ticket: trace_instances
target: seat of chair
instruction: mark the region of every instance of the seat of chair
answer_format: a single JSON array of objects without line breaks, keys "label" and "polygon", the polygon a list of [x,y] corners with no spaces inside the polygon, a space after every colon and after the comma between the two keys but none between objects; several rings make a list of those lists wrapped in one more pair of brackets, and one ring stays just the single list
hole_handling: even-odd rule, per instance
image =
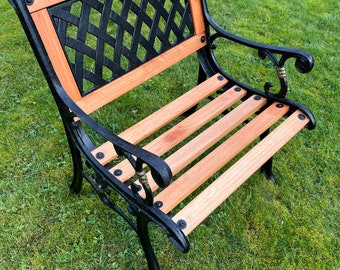
[{"label": "seat of chair", "polygon": [[[155,202],[161,202],[161,210],[166,213],[170,212],[199,187],[254,141],[262,134],[285,116],[290,109],[288,105],[276,102],[269,104],[266,98],[255,95],[247,96],[247,91],[238,86],[234,86],[229,89],[224,89],[223,93],[218,96],[142,147],[161,157],[190,136],[190,140],[167,156],[165,160],[174,175],[174,182],[155,196]],[[284,121],[269,135],[252,148],[191,202],[176,214],[173,219],[176,221],[185,220],[187,224],[183,231],[187,235],[222,202],[257,170],[301,129],[307,124],[308,120],[301,112],[297,111]],[[126,130],[119,136],[136,145],[181,115],[200,102],[227,85],[228,81],[220,74],[216,74],[186,93]],[[92,153],[102,165],[105,165],[118,157],[111,142],[107,142],[92,151]],[[135,175],[135,171],[126,159],[109,169],[120,181],[125,182]],[[152,190],[156,191],[158,187],[149,172],[147,176]],[[198,131],[201,131],[195,136],[191,135]],[[190,167],[194,161],[198,162]],[[222,114],[229,109],[228,113]],[[243,124],[248,120],[248,124]]]}]

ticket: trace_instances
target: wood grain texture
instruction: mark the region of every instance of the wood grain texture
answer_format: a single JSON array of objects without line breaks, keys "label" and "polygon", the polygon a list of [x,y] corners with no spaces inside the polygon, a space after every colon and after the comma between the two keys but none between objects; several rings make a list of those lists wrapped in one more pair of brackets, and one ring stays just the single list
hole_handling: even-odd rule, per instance
[{"label": "wood grain texture", "polygon": [[[246,91],[234,92],[236,91],[231,90],[218,97],[190,116],[186,118],[181,122],[158,137],[143,148],[155,154],[160,156],[162,155],[181,142],[207,123],[238,101],[246,94]],[[182,169],[195,159],[211,145],[224,135],[220,135],[222,133],[226,134],[231,129],[229,124],[229,129],[220,127],[220,132],[218,133],[210,128],[210,134],[205,133],[201,133],[182,148],[181,148],[164,161],[169,165],[173,175],[177,174]],[[109,171],[112,172],[117,169],[124,171],[122,175],[118,177],[121,181],[125,181],[132,177],[135,173],[128,161],[123,161]],[[150,175],[148,175],[151,189],[156,190],[157,188]],[[247,114],[245,111],[243,115]],[[244,120],[238,120],[242,122]]]},{"label": "wood grain texture", "polygon": [[205,35],[205,26],[203,12],[201,0],[189,0],[189,2],[191,10],[192,18],[194,26],[195,33],[198,35],[206,36]]},{"label": "wood grain texture", "polygon": [[28,6],[28,8],[30,12],[31,13],[44,9],[45,9],[56,4],[62,3],[63,2],[67,0],[34,0],[33,4]]},{"label": "wood grain texture", "polygon": [[62,47],[60,43],[54,27],[50,17],[46,8],[32,14],[32,19],[33,19],[51,62],[54,69],[59,79],[61,84],[67,93],[74,102],[76,102],[81,99],[81,96],[77,85]]},{"label": "wood grain texture", "polygon": [[201,41],[200,36],[195,35],[156,57],[138,67],[126,74],[122,76],[91,93],[85,96],[77,102],[77,105],[89,114],[94,111],[105,105],[146,81],[163,71],[190,55],[194,53],[205,45],[205,43]]},{"label": "wood grain texture", "polygon": [[238,154],[257,138],[266,130],[284,115],[288,110],[288,106],[281,108],[277,108],[275,103],[273,104],[248,124],[234,134],[227,140],[185,173],[165,190],[158,195],[155,199],[163,202],[162,210],[167,213],[170,211],[202,184],[234,157]]},{"label": "wood grain texture", "polygon": [[254,173],[271,157],[279,150],[296,134],[307,124],[309,120],[306,116],[304,120],[299,119],[300,111],[296,111],[292,115],[269,134],[266,138],[261,141],[232,166],[215,181],[187,205],[178,213],[174,216],[173,220],[176,222],[183,219],[187,222],[187,227],[182,231],[187,235],[195,228],[227,198],[243,183]]},{"label": "wood grain texture", "polygon": [[[138,143],[185,112],[227,84],[228,81],[224,78],[222,80],[218,79],[221,75],[217,74],[192,89],[152,114],[126,130],[119,134],[120,137],[134,144]],[[105,157],[98,162],[105,164],[117,157],[117,155],[112,144],[109,141],[91,152],[94,156],[99,152],[105,153]]]}]

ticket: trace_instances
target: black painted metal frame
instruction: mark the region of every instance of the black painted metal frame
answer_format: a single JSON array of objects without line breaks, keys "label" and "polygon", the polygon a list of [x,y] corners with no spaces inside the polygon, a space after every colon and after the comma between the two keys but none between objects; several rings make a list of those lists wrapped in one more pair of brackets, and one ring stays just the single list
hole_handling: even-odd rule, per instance
[{"label": "black painted metal frame", "polygon": [[[60,112],[70,146],[74,168],[74,175],[70,190],[79,195],[81,188],[83,177],[90,183],[105,205],[111,208],[124,218],[131,227],[135,230],[139,237],[148,262],[149,269],[158,269],[159,265],[149,238],[148,223],[153,222],[160,226],[180,251],[187,252],[190,246],[188,240],[181,230],[180,224],[175,224],[169,216],[160,211],[154,202],[152,193],[144,176],[143,163],[148,165],[157,184],[162,188],[170,184],[172,175],[168,165],[160,158],[155,155],[125,141],[100,125],[78,107],[65,92],[59,81],[49,60],[39,35],[27,9],[27,5],[31,4],[33,0],[9,0],[18,15],[45,76]],[[208,77],[219,72],[228,78],[231,84],[237,84],[247,89],[249,95],[255,93],[261,96],[265,96],[269,101],[278,101],[288,104],[294,109],[298,108],[306,114],[311,120],[306,128],[311,129],[315,128],[315,121],[311,112],[299,103],[286,99],[287,81],[284,69],[284,65],[287,59],[292,58],[296,59],[296,67],[299,72],[308,73],[313,67],[313,57],[305,51],[266,45],[250,41],[236,36],[223,29],[213,20],[209,14],[206,1],[202,0],[207,33],[208,45],[198,52],[200,63],[198,82],[202,82]],[[175,28],[178,33],[176,43],[168,43],[168,37],[161,38],[162,44],[158,50],[153,49],[153,42],[159,34],[159,30],[153,27],[149,17],[144,17],[137,28],[144,22],[149,24],[151,33],[148,39],[139,36],[131,38],[142,42],[146,52],[142,59],[130,55],[122,42],[124,30],[114,39],[101,33],[95,33],[98,29],[91,24],[87,30],[101,37],[96,46],[103,49],[104,41],[111,41],[121,54],[129,55],[129,64],[127,69],[116,68],[120,61],[117,55],[110,59],[101,56],[96,67],[92,73],[82,67],[78,70],[78,63],[69,61],[83,95],[112,80],[164,51],[185,39],[184,33],[191,34],[192,30],[187,4],[176,7],[184,18],[180,30],[174,26],[166,25],[171,29]],[[271,93],[271,83],[265,83],[265,91],[260,91],[243,84],[235,79],[222,69],[214,55],[214,41],[218,38],[224,38],[258,50],[260,58],[269,57],[277,71],[281,87],[277,94]],[[83,128],[85,124],[114,145],[117,153],[126,157],[134,168],[140,180],[142,187],[133,184],[127,185],[121,182],[95,159],[90,151],[95,148]],[[64,46],[77,47],[76,58],[82,63],[82,57],[86,53],[95,59],[94,51],[90,50],[85,46],[85,40],[79,45],[84,33],[78,33],[79,40],[71,40],[66,37],[66,26],[71,23],[78,24],[75,17],[70,12],[69,3],[78,2],[72,0],[51,9],[50,13],[60,34],[60,38]],[[125,210],[118,206],[109,196],[111,189],[120,194],[127,202],[128,206]],[[106,18],[110,17],[129,31],[133,31],[130,25],[121,20],[124,16],[108,12]],[[81,0],[86,4],[94,6],[99,10],[106,12],[104,5],[112,2],[112,0],[104,1],[103,5],[95,0]],[[104,79],[99,76],[102,72],[103,65],[114,70],[108,78]],[[83,90],[83,77],[92,81],[94,86],[92,90]],[[272,159],[265,164],[263,169],[268,177],[272,177],[271,168]],[[164,1],[142,0],[140,5],[144,6],[151,2],[156,6]],[[128,3],[136,10],[143,10],[130,0],[121,2]],[[147,195],[144,199],[137,194],[140,188],[144,189]],[[132,41],[131,52],[137,49],[139,42]],[[88,173],[83,164],[84,159],[87,167],[94,173]],[[75,116],[82,120],[74,123]],[[179,5],[179,1],[173,0],[174,5]],[[108,22],[101,20],[102,27]],[[88,14],[85,6],[83,11]],[[65,9],[62,13],[60,8]],[[189,29],[188,33],[183,30]]]}]

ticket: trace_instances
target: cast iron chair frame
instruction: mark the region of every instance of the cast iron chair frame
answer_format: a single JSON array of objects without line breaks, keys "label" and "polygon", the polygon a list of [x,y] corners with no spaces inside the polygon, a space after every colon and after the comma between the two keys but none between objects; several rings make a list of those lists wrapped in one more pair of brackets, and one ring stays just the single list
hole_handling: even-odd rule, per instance
[{"label": "cast iron chair frame", "polygon": [[[112,133],[100,125],[87,114],[79,108],[62,87],[48,58],[40,37],[31,18],[26,5],[31,4],[34,0],[19,1],[9,0],[14,7],[22,23],[38,61],[41,66],[62,117],[72,156],[74,169],[74,175],[70,190],[79,195],[84,177],[90,183],[104,204],[111,208],[124,218],[127,222],[136,232],[140,239],[150,269],[158,269],[159,265],[149,237],[148,223],[153,222],[162,228],[180,251],[187,252],[190,246],[188,240],[181,230],[185,224],[174,224],[170,217],[158,209],[157,204],[153,200],[153,196],[147,182],[143,181],[143,163],[148,165],[159,187],[165,187],[169,185],[172,177],[171,171],[166,163],[154,154],[130,144]],[[298,108],[311,119],[307,127],[309,129],[315,129],[315,120],[311,112],[299,103],[285,98],[288,89],[284,66],[287,59],[296,58],[296,69],[303,74],[313,70],[313,57],[308,53],[301,50],[266,45],[244,39],[234,35],[221,28],[211,17],[208,11],[207,2],[202,0],[206,27],[215,33],[207,33],[207,45],[198,52],[200,63],[198,82],[202,82],[208,77],[219,72],[229,79],[229,84],[237,84],[245,88],[250,93],[265,97],[271,101],[277,101],[287,103],[293,108]],[[272,83],[265,83],[265,92],[258,91],[238,81],[224,71],[219,65],[214,55],[214,41],[218,38],[225,38],[232,41],[258,50],[260,59],[269,58],[278,72],[279,81],[281,87],[277,94],[271,92]],[[117,152],[127,158],[140,176],[142,186],[147,196],[143,199],[138,193],[139,187],[132,184],[130,189],[127,185],[120,182],[114,175],[103,169],[91,152],[94,147],[84,131],[80,122],[74,122],[75,116],[107,140],[113,143]],[[129,207],[129,213],[136,217],[135,222],[107,196],[111,188],[127,200]],[[271,166],[273,160],[269,160],[263,168],[268,178],[272,176]],[[83,168],[83,157],[86,161],[86,165],[94,170],[94,176],[88,175]],[[138,157],[135,161],[132,156]]]}]

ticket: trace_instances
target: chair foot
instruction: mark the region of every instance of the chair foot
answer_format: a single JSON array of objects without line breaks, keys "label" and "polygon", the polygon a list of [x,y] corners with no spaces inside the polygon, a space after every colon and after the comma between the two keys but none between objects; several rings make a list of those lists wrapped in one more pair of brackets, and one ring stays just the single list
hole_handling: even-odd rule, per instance
[{"label": "chair foot", "polygon": [[83,177],[82,174],[76,173],[75,171],[75,176],[74,174],[73,180],[70,186],[69,187],[70,192],[73,194],[79,195],[80,193],[83,181]]}]

